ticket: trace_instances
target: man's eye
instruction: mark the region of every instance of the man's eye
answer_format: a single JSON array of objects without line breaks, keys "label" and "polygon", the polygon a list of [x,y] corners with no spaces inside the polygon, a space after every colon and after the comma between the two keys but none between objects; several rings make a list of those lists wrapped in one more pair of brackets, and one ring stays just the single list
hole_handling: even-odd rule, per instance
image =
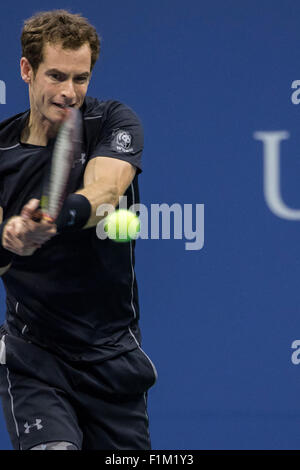
[{"label": "man's eye", "polygon": [[61,76],[58,74],[54,73],[50,75],[52,76],[51,77],[55,79],[53,80],[57,80],[61,79]]},{"label": "man's eye", "polygon": [[[65,80],[65,77],[62,75],[58,73],[52,73],[51,72],[50,77],[56,81],[61,81]],[[78,83],[82,84],[86,82],[88,80],[87,77],[83,76],[85,77],[77,77],[74,79],[76,83]]]}]

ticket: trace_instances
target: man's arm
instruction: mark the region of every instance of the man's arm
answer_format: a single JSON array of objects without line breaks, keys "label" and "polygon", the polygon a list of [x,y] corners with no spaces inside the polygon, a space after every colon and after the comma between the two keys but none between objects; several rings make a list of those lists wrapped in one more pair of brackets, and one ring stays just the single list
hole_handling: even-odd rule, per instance
[{"label": "man's arm", "polygon": [[96,215],[96,211],[99,205],[104,204],[110,204],[116,207],[119,202],[119,197],[123,196],[126,190],[132,182],[136,172],[136,168],[128,162],[119,159],[99,156],[92,159],[87,165],[84,176],[84,188],[75,193],[85,196],[89,201],[91,205],[91,214],[89,219],[84,228],[95,226],[102,218]]},{"label": "man's arm", "polygon": [[[87,165],[84,175],[84,188],[74,193],[80,195],[87,199],[90,206],[90,216],[83,228],[94,227],[103,217],[96,216],[97,208],[102,204],[110,204],[116,207],[119,202],[119,197],[123,196],[126,190],[135,176],[136,170],[134,166],[127,162],[122,160],[109,157],[95,157]],[[31,199],[23,208],[20,215],[11,219],[15,227],[12,227],[11,233],[5,228],[5,232],[8,237],[8,244],[4,244],[4,248],[11,249],[12,252],[22,256],[26,255],[29,256],[40,246],[52,236],[56,234],[56,225],[45,222],[41,222],[37,223],[32,220],[37,209],[39,200],[35,199]],[[9,242],[10,238],[13,242]]]},{"label": "man's arm", "polygon": [[[10,268],[11,264],[11,263],[6,266],[2,267],[0,267],[0,276],[1,276]],[[1,206],[0,207],[0,224],[2,223],[3,219],[3,210]]]}]

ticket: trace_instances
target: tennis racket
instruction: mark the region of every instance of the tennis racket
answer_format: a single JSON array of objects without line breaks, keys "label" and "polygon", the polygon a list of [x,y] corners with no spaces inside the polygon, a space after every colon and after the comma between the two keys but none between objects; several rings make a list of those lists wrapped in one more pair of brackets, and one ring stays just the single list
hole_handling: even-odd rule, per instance
[{"label": "tennis racket", "polygon": [[44,187],[40,203],[41,208],[39,214],[43,219],[51,223],[55,221],[61,209],[65,198],[68,181],[75,157],[81,151],[82,131],[82,127],[81,116],[79,110],[75,108],[66,108],[66,117],[61,125],[58,133],[56,139],[52,156],[51,167],[49,177]]}]

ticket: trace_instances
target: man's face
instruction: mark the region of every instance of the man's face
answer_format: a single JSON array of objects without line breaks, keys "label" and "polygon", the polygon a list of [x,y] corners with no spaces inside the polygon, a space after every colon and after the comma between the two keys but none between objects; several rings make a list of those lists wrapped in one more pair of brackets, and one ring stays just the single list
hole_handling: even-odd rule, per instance
[{"label": "man's face", "polygon": [[61,120],[64,116],[64,112],[61,106],[65,105],[80,108],[83,103],[87,90],[90,78],[91,54],[91,50],[89,44],[85,44],[77,50],[64,49],[59,45],[52,45],[47,43],[44,48],[44,60],[40,65],[34,78],[31,80],[29,89],[31,109],[35,109],[43,118],[53,123]]}]

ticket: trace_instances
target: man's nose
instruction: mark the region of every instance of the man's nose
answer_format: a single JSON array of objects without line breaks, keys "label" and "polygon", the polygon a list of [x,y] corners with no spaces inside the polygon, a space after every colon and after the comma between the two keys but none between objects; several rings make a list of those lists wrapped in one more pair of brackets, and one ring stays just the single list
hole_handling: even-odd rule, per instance
[{"label": "man's nose", "polygon": [[63,97],[69,99],[71,102],[76,96],[73,82],[71,79],[66,81],[63,84],[61,92]]}]

